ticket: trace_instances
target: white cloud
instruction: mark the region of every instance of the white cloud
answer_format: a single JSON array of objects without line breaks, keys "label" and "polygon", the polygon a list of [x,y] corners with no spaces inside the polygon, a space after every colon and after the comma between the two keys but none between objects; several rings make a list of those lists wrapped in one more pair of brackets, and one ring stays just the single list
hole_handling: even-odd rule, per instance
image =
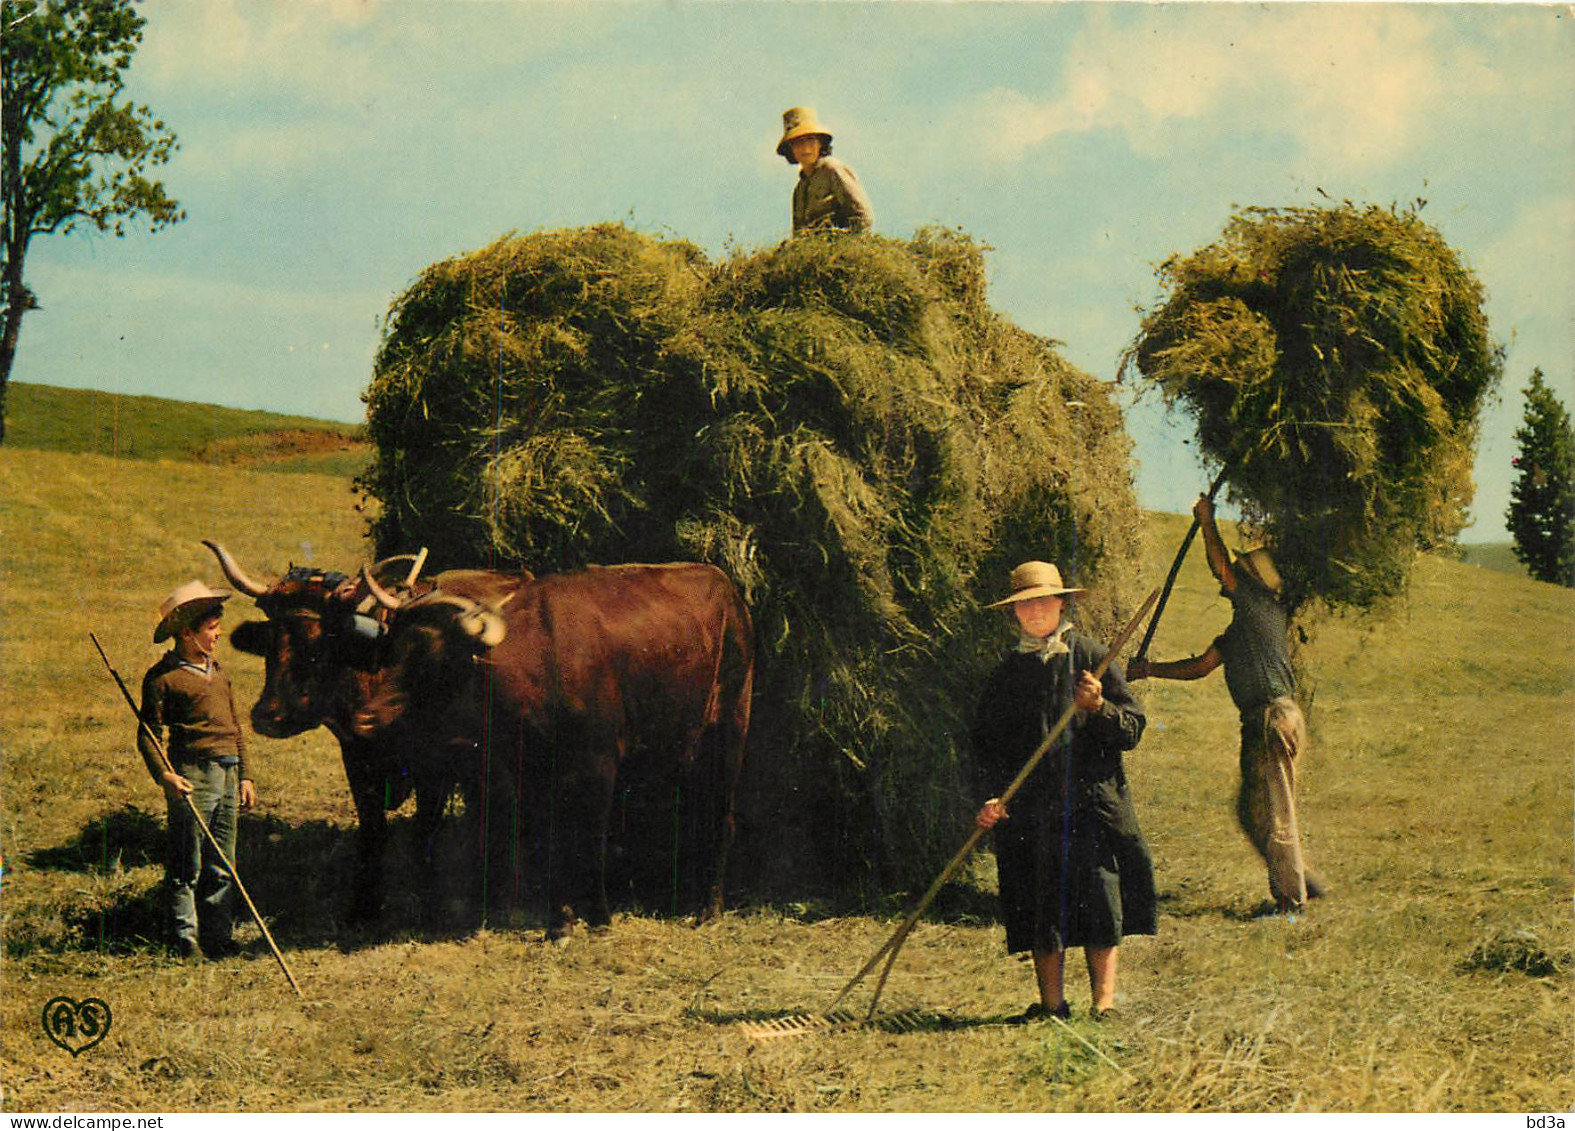
[{"label": "white cloud", "polygon": [[996,160],[1011,160],[1060,135],[1119,131],[1137,151],[1161,156],[1177,144],[1177,126],[1194,123],[1229,137],[1232,132],[1276,133],[1291,138],[1312,168],[1331,173],[1387,163],[1430,139],[1446,108],[1498,94],[1505,83],[1463,36],[1441,35],[1437,16],[1394,6],[1205,5],[1154,8],[1137,30],[1127,12],[1093,14],[1068,45],[1062,81],[1047,99],[1033,99],[1007,87],[991,93],[978,113],[985,124],[985,151]]},{"label": "white cloud", "polygon": [[167,9],[149,8],[150,21],[138,57],[138,73],[155,84],[168,87],[231,88],[237,75],[245,73],[248,84],[259,80],[305,92],[340,94],[347,90],[376,90],[394,79],[374,66],[368,32],[380,7],[376,0],[328,0],[262,4],[245,0],[189,0],[185,3],[166,1]]},{"label": "white cloud", "polygon": [[1575,200],[1567,196],[1536,201],[1521,210],[1506,231],[1479,256],[1476,266],[1489,295],[1490,304],[1500,317],[1514,323],[1530,318],[1560,320],[1566,325],[1575,324]]}]

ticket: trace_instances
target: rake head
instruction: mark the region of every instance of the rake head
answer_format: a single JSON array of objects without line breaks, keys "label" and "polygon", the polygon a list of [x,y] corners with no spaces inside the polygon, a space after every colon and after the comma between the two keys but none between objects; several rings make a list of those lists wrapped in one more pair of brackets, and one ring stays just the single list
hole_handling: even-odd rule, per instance
[{"label": "rake head", "polygon": [[933,1031],[952,1027],[953,1022],[948,1017],[918,1009],[911,1009],[869,1018],[851,1010],[838,1009],[820,1014],[799,1013],[765,1020],[738,1022],[739,1030],[751,1040],[760,1043],[787,1038],[864,1028],[893,1033]]}]

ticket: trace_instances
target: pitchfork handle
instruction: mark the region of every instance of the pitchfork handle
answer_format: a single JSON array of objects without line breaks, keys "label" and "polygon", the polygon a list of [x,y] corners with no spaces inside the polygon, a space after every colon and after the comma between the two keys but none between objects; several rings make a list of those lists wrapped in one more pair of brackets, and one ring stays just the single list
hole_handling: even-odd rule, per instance
[{"label": "pitchfork handle", "polygon": [[[1154,613],[1138,649],[1134,658],[1146,658],[1158,624],[1187,553],[1200,527],[1200,520],[1195,516],[1169,571]],[[1221,470],[1210,486],[1207,497],[1212,501],[1224,482],[1228,468]]]}]

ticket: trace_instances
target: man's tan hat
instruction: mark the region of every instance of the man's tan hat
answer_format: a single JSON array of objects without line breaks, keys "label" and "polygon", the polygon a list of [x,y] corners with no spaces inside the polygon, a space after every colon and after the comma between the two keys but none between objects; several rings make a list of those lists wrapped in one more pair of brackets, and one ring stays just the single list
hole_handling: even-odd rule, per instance
[{"label": "man's tan hat", "polygon": [[1282,580],[1269,552],[1266,548],[1259,547],[1251,550],[1237,553],[1234,558],[1235,564],[1240,565],[1266,588],[1276,594],[1281,592]]},{"label": "man's tan hat", "polygon": [[794,106],[783,113],[784,133],[777,147],[777,152],[791,163],[793,159],[790,146],[793,140],[800,137],[812,135],[824,136],[829,142],[832,138],[831,131],[819,122],[814,108],[806,106]]},{"label": "man's tan hat", "polygon": [[984,607],[989,608],[998,608],[1017,602],[1041,597],[1083,592],[1082,588],[1070,588],[1063,585],[1060,572],[1056,565],[1041,561],[1028,561],[1012,569],[1009,580],[1013,592],[1008,597]]},{"label": "man's tan hat", "polygon": [[227,591],[211,589],[201,581],[193,580],[180,586],[161,603],[159,610],[161,619],[154,633],[153,642],[159,643],[169,638],[213,609],[218,608],[231,594]]}]

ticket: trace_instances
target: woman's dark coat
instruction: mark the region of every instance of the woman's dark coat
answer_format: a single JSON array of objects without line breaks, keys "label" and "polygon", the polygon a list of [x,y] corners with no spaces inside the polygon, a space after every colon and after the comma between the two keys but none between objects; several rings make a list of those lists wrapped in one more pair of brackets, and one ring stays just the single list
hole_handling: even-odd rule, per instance
[{"label": "woman's dark coat", "polygon": [[[1073,722],[1007,806],[1009,816],[994,827],[1001,905],[1009,952],[1062,950],[1069,946],[1113,946],[1125,935],[1156,933],[1156,902],[1151,859],[1137,823],[1125,777],[1121,753],[1136,746],[1147,722],[1114,664],[1101,678],[1105,703],[1099,712]],[[1071,703],[1077,672],[1095,670],[1106,654],[1104,646],[1070,629],[1064,636],[1071,652],[1044,659],[1036,652],[1012,654],[993,671],[981,696],[973,730],[974,780],[979,802],[1001,794]]]}]

